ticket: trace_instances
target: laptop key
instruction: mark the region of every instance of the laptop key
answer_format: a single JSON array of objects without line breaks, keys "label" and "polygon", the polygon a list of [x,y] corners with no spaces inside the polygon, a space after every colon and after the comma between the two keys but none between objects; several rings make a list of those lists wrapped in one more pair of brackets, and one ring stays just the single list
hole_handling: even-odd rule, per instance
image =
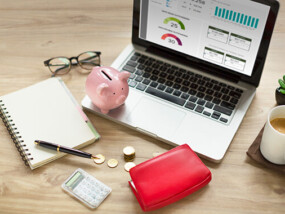
[{"label": "laptop key", "polygon": [[190,101],[194,103],[198,100],[198,98],[194,96],[191,96],[189,100]]},{"label": "laptop key", "polygon": [[[238,99],[234,98],[233,98],[229,101],[232,103],[236,105],[238,103]],[[227,101],[229,100],[224,100]]]},{"label": "laptop key", "polygon": [[136,52],[132,55],[137,56],[141,56],[141,54],[137,52]]},{"label": "laptop key", "polygon": [[131,73],[134,73],[135,69],[135,68],[128,65],[125,65],[122,70],[125,71],[127,71]]},{"label": "laptop key", "polygon": [[243,94],[243,90],[237,88],[236,91],[237,92],[241,94],[242,92]]},{"label": "laptop key", "polygon": [[185,93],[183,93],[181,97],[182,98],[187,100],[188,99],[190,95],[189,95]]},{"label": "laptop key", "polygon": [[228,120],[222,117],[220,119],[221,122],[227,123],[228,121]]},{"label": "laptop key", "polygon": [[182,106],[184,105],[186,101],[183,99],[169,94],[158,90],[151,87],[148,87],[145,92],[157,97],[164,99],[168,101],[176,104]]},{"label": "laptop key", "polygon": [[229,109],[232,110],[235,108],[235,105],[228,102],[223,101],[221,104],[221,106]]},{"label": "laptop key", "polygon": [[136,67],[138,63],[131,60],[129,60],[126,64],[132,67]]},{"label": "laptop key", "polygon": [[135,56],[135,55],[131,57],[131,59],[132,61],[136,61],[138,58],[138,56]]},{"label": "laptop key", "polygon": [[181,91],[175,90],[173,94],[174,95],[178,97],[181,95]]},{"label": "laptop key", "polygon": [[150,73],[146,72],[143,74],[144,79],[145,78],[148,78],[152,75]]},{"label": "laptop key", "polygon": [[181,89],[182,92],[188,92],[189,88],[188,90],[188,87],[182,86]]},{"label": "laptop key", "polygon": [[151,82],[150,86],[155,88],[159,85],[158,84],[157,82]]},{"label": "laptop key", "polygon": [[212,114],[210,112],[204,111],[203,114],[207,116],[210,116]]},{"label": "laptop key", "polygon": [[141,83],[139,83],[136,88],[137,89],[143,91],[145,90],[147,86]]},{"label": "laptop key", "polygon": [[166,86],[162,84],[161,83],[158,87],[158,89],[162,91],[165,90]]},{"label": "laptop key", "polygon": [[189,94],[194,95],[198,92],[197,91],[193,89],[190,89],[189,92]]},{"label": "laptop key", "polygon": [[217,119],[218,120],[220,116],[218,116],[214,114],[212,114],[211,118]]},{"label": "laptop key", "polygon": [[143,73],[143,71],[141,70],[137,70],[135,73],[136,75],[141,76]]},{"label": "laptop key", "polygon": [[220,104],[221,100],[217,98],[214,98],[212,102],[215,104]]},{"label": "laptop key", "polygon": [[187,108],[191,110],[195,110],[194,109],[196,106],[197,105],[191,102],[186,102],[188,103],[184,106]]},{"label": "laptop key", "polygon": [[203,107],[199,105],[198,105],[195,110],[196,112],[201,113],[203,112],[204,108],[205,107]]},{"label": "laptop key", "polygon": [[141,82],[143,79],[143,77],[139,76],[137,76],[135,80],[138,82]]},{"label": "laptop key", "polygon": [[159,77],[158,82],[162,84],[165,83],[165,79],[161,78],[160,79]]},{"label": "laptop key", "polygon": [[231,115],[233,111],[227,108],[221,107],[223,106],[215,105],[214,108],[214,110],[221,113],[226,115],[231,116]]},{"label": "laptop key", "polygon": [[181,86],[179,84],[175,83],[173,86],[174,89],[180,89]]},{"label": "laptop key", "polygon": [[210,109],[212,109],[214,105],[213,103],[209,102],[207,102],[205,106],[206,107]]},{"label": "laptop key", "polygon": [[131,81],[127,84],[131,87],[135,87],[137,83],[136,81]]},{"label": "laptop key", "polygon": [[148,79],[144,79],[142,82],[143,84],[148,85],[151,81]]},{"label": "laptop key", "polygon": [[170,94],[175,90],[169,87],[166,89],[167,94],[168,93]]},{"label": "laptop key", "polygon": [[204,99],[207,101],[212,101],[213,97],[209,95],[206,95]]},{"label": "laptop key", "polygon": [[146,67],[143,65],[141,64],[136,68],[144,70]]},{"label": "laptop key", "polygon": [[241,97],[241,94],[235,91],[232,91],[228,94],[231,96],[238,99]]},{"label": "laptop key", "polygon": [[204,93],[200,92],[198,92],[196,96],[199,98],[202,98],[206,95]]},{"label": "laptop key", "polygon": [[170,87],[174,84],[170,81],[167,81],[165,84]]},{"label": "laptop key", "polygon": [[129,79],[133,79],[137,76],[133,73],[132,72],[129,78]]},{"label": "laptop key", "polygon": [[206,103],[206,101],[202,99],[199,99],[197,103],[198,104],[202,106]]},{"label": "laptop key", "polygon": [[155,81],[159,78],[157,76],[153,75],[149,78],[152,80]]}]

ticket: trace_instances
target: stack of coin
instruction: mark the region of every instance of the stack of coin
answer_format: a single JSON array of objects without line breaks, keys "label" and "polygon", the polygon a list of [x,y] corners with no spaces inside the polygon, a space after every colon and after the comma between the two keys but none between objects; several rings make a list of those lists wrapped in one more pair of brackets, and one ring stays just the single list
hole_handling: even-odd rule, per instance
[{"label": "stack of coin", "polygon": [[127,162],[133,161],[135,157],[135,150],[132,146],[128,146],[123,149],[124,156],[124,160]]}]

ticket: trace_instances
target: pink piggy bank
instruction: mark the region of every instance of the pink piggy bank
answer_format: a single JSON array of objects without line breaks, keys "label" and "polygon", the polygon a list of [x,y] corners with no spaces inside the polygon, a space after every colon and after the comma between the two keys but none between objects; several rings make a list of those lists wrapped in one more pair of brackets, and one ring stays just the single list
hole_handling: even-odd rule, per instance
[{"label": "pink piggy bank", "polygon": [[127,81],[130,76],[130,73],[125,71],[121,72],[111,67],[107,67],[103,66],[104,67],[94,67],[89,75],[88,75],[86,83],[86,92],[89,97],[95,106],[96,106],[100,109],[103,114],[107,114],[110,110],[118,107],[124,103],[128,95],[129,91],[129,87]]}]

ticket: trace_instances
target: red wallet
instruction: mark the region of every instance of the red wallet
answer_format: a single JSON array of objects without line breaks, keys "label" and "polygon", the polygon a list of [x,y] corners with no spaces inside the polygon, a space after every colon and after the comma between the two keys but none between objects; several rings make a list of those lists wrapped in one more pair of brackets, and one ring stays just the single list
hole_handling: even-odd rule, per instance
[{"label": "red wallet", "polygon": [[132,179],[129,184],[139,203],[143,211],[151,211],[163,207],[181,199],[190,194],[200,189],[206,185],[211,181],[211,172],[203,163],[187,144],[184,144],[173,149],[156,157],[142,163],[134,167],[130,171],[130,175]]}]

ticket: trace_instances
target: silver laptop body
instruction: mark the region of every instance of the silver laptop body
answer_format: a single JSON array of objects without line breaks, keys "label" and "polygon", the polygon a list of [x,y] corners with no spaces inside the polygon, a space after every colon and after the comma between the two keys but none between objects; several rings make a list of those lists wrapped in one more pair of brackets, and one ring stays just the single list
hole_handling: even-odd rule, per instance
[{"label": "silver laptop body", "polygon": [[[229,31],[225,32],[228,36],[228,43],[230,43],[230,39],[236,39],[236,43],[241,42],[242,38],[233,38],[240,27],[246,27],[255,29],[256,21],[247,21],[250,26],[240,26],[240,21],[233,20],[234,11],[227,10],[227,6],[220,5],[214,0],[201,4],[190,1],[166,1],[164,6],[165,1],[147,0],[147,6],[140,1],[134,0],[134,24],[139,26],[133,26],[133,43],[127,46],[123,51],[116,59],[111,66],[121,71],[131,59],[135,59],[134,52],[138,56],[144,56],[158,61],[161,65],[168,64],[185,72],[186,71],[213,82],[217,81],[219,85],[226,85],[225,88],[232,88],[241,92],[241,96],[230,115],[215,111],[219,108],[209,108],[205,107],[207,100],[203,105],[203,110],[198,109],[199,104],[196,103],[204,99],[197,98],[194,109],[188,107],[194,105],[188,100],[196,96],[190,94],[183,105],[178,105],[170,100],[155,95],[150,85],[146,85],[144,90],[137,90],[138,85],[142,83],[142,79],[137,83],[136,78],[141,75],[136,75],[138,69],[132,70],[134,78],[129,80],[130,88],[129,95],[124,105],[116,109],[112,110],[106,115],[102,114],[98,108],[94,106],[87,95],[82,101],[83,108],[99,115],[153,137],[167,143],[175,146],[183,144],[187,144],[200,156],[215,162],[220,162],[224,156],[248,109],[254,97],[260,78],[269,44],[268,37],[266,40],[268,43],[264,43],[266,32],[262,30],[260,34],[260,43],[268,46],[263,50],[257,49],[254,57],[263,57],[262,65],[258,72],[259,79],[254,82],[247,81],[251,75],[245,77],[241,72],[235,72],[243,76],[236,82],[215,73],[210,73],[196,66],[179,62],[171,57],[166,57],[158,52],[176,48],[160,49],[163,44],[159,43],[158,51],[149,51],[151,46],[142,44],[136,40],[147,42],[147,38],[141,38],[141,31],[140,27],[141,23],[136,22],[137,19],[143,20],[142,10],[148,8],[148,16],[157,7],[157,11],[162,13],[163,18],[169,16],[179,18],[187,23],[187,17],[182,17],[183,12],[175,14],[173,11],[179,7],[183,8],[182,2],[189,2],[188,8],[202,8],[209,9],[209,3],[214,4],[214,6],[211,10],[213,18],[217,18],[216,22],[227,21],[228,25],[235,23],[237,31],[226,28],[225,24],[218,26]],[[244,3],[238,3],[233,0],[229,1],[225,1],[237,5],[242,9],[246,3],[251,7],[256,6],[261,7],[261,12],[268,11],[266,15],[254,14],[259,20],[259,27],[265,28],[269,20],[274,20],[274,24],[276,18],[271,16],[272,11],[277,14],[279,6],[275,1],[269,1],[268,5],[263,4],[250,1],[241,1]],[[212,28],[213,23],[209,23],[208,30],[209,37],[215,37],[223,41],[222,30]],[[207,59],[193,59],[187,58],[190,62],[197,63],[205,62],[211,69],[218,68],[211,65],[217,66],[218,63]],[[178,21],[173,19],[161,27],[160,30],[166,31]],[[209,54],[209,57],[216,53],[205,53],[209,49],[204,48],[204,55]],[[210,45],[213,39],[208,37],[210,49],[216,45]],[[273,26],[267,33],[271,36],[273,30]],[[171,30],[178,35],[183,35],[178,32]],[[225,52],[223,61],[228,56]],[[219,44],[219,42],[213,41],[213,44]],[[166,89],[162,90],[166,95]],[[228,69],[224,64],[222,67]],[[130,84],[135,82],[136,86]],[[146,72],[141,68],[142,73]],[[139,28],[136,33],[135,28]],[[150,93],[147,92],[149,86]],[[248,34],[244,36],[251,37]],[[230,20],[230,13],[232,16]]]}]

